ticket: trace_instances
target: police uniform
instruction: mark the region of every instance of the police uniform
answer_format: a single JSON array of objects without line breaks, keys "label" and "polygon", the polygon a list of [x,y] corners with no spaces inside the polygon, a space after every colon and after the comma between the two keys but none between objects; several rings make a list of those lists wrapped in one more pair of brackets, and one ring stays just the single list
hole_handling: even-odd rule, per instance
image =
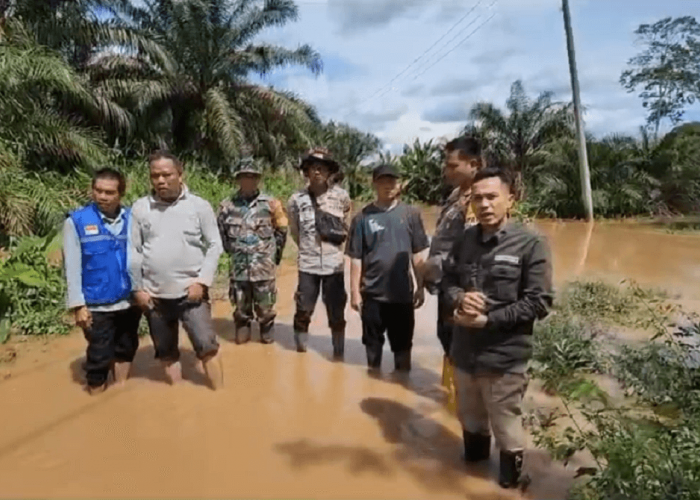
[{"label": "police uniform", "polygon": [[[288,221],[282,205],[278,200],[266,194],[258,192],[247,198],[241,192],[237,192],[233,197],[220,203],[217,219],[225,251],[231,256],[231,267],[229,295],[232,303],[235,307],[234,317],[237,344],[245,342],[250,339],[250,324],[255,314],[260,325],[261,339],[265,344],[273,341],[276,295],[276,266],[280,263],[283,250],[286,242]],[[246,161],[235,174],[251,173],[261,175],[260,170],[253,165],[251,161]]]}]

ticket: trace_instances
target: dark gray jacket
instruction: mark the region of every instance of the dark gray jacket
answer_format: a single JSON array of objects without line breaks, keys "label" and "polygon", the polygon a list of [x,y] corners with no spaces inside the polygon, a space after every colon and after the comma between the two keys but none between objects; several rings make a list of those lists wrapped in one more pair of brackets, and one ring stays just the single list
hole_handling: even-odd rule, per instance
[{"label": "dark gray jacket", "polygon": [[541,319],[547,316],[553,298],[552,281],[552,269],[549,249],[545,239],[518,223],[510,222],[495,234],[485,238],[480,225],[467,228],[454,244],[445,264],[445,272],[442,283],[452,314],[457,306],[462,302],[465,292],[475,290],[482,291],[487,297],[488,307],[487,312],[488,322],[483,329],[467,328],[456,326],[452,342],[451,355],[456,367],[471,373],[520,371],[532,354],[531,339],[535,319]]}]

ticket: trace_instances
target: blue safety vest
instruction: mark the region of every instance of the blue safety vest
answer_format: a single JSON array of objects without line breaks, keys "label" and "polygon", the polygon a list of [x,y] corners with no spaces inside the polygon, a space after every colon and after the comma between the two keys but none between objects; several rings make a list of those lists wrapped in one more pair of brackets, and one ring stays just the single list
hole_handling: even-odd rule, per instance
[{"label": "blue safety vest", "polygon": [[113,235],[105,226],[97,206],[93,203],[70,213],[81,244],[82,276],[82,290],[87,305],[104,305],[116,303],[129,297],[131,293],[131,283],[128,272],[127,262],[128,222],[130,218],[130,209],[125,209],[122,215],[123,221],[123,226],[119,235]]}]

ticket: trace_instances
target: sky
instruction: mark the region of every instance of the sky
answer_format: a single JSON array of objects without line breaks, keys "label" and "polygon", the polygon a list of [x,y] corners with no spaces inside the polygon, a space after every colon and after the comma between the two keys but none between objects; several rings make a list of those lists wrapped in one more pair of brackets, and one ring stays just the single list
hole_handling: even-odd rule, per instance
[{"label": "sky", "polygon": [[[292,48],[307,43],[320,53],[325,67],[319,77],[302,67],[280,68],[259,81],[296,93],[315,106],[322,119],[344,122],[379,136],[389,150],[399,152],[402,144],[456,136],[468,120],[468,110],[479,101],[489,101],[503,108],[513,82],[521,79],[527,93],[533,97],[544,91],[553,91],[555,101],[572,100],[561,0],[298,0],[299,20],[264,31],[256,40]],[[646,118],[641,99],[625,90],[618,81],[629,59],[642,50],[633,32],[641,23],[653,23],[667,16],[700,15],[700,0],[570,0],[573,31],[586,130],[600,136],[612,133],[636,134]],[[697,103],[686,112],[685,120],[700,120],[700,107]]]}]

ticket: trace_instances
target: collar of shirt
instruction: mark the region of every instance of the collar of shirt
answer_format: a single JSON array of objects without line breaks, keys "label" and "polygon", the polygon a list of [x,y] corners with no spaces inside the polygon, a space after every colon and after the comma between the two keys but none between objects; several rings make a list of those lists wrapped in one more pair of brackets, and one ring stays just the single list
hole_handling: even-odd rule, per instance
[{"label": "collar of shirt", "polygon": [[232,201],[236,202],[237,201],[241,201],[245,203],[250,206],[251,205],[257,200],[260,195],[260,191],[256,191],[253,195],[247,197],[243,195],[239,190],[233,197]]},{"label": "collar of shirt", "polygon": [[120,207],[119,211],[114,219],[110,218],[105,214],[102,211],[98,210],[100,216],[103,222],[108,225],[113,225],[118,223],[122,221],[125,211],[124,207]]},{"label": "collar of shirt", "polygon": [[481,224],[478,225],[479,236],[479,240],[483,243],[488,243],[492,241],[497,244],[501,239],[505,235],[509,233],[515,226],[513,222],[509,219],[504,226],[494,233],[487,234],[483,232]]}]

